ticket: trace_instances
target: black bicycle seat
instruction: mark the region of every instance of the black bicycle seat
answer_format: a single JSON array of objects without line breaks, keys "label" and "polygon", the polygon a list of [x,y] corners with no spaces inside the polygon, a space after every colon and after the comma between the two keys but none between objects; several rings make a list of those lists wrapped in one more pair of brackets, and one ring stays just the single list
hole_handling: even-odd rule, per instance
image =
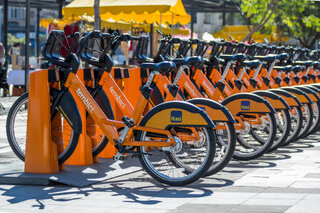
[{"label": "black bicycle seat", "polygon": [[246,59],[247,57],[248,56],[242,53],[238,53],[240,54],[230,55],[226,54],[222,54],[218,57],[221,58],[227,61],[242,61]]},{"label": "black bicycle seat", "polygon": [[143,63],[141,64],[141,68],[144,68],[154,70],[161,72],[166,73],[172,72],[176,66],[175,63],[174,63],[170,61],[164,61],[166,62],[154,63]]},{"label": "black bicycle seat", "polygon": [[316,61],[313,61],[313,65],[315,69],[319,69],[320,67],[320,62]]},{"label": "black bicycle seat", "polygon": [[276,56],[274,55],[269,56],[271,55],[269,55],[265,55],[267,56],[254,56],[253,58],[261,61],[268,62],[272,62],[276,60]]},{"label": "black bicycle seat", "polygon": [[285,53],[281,53],[279,54],[269,54],[266,56],[274,56],[277,58],[275,59],[281,60],[285,60],[289,58],[289,54]]},{"label": "black bicycle seat", "polygon": [[250,68],[251,69],[257,68],[262,62],[258,60],[255,60],[251,61],[244,61],[245,66]]},{"label": "black bicycle seat", "polygon": [[295,65],[299,65],[303,66],[308,67],[312,65],[313,65],[313,61],[309,60],[307,61],[294,61],[293,64]]},{"label": "black bicycle seat", "polygon": [[173,62],[178,66],[184,65],[195,66],[202,66],[202,65],[204,62],[203,58],[198,56],[191,56],[193,57],[181,58],[177,58],[172,60],[172,62]]},{"label": "black bicycle seat", "polygon": [[275,66],[272,68],[278,71],[289,72],[293,71],[292,70],[293,66],[289,65],[285,66]]},{"label": "black bicycle seat", "polygon": [[303,70],[303,67],[299,65],[295,65],[297,66],[293,66],[292,69],[293,72],[297,73]]}]

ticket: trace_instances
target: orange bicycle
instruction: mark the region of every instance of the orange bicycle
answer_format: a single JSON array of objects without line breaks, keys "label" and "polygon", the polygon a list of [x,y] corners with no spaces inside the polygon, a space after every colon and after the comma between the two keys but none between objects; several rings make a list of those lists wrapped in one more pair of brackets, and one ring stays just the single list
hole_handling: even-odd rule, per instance
[{"label": "orange bicycle", "polygon": [[[150,75],[146,84],[141,87],[140,91],[139,100],[132,113],[132,115],[124,116],[121,121],[109,120],[89,92],[76,75],[80,62],[76,54],[70,52],[66,57],[62,57],[60,53],[65,37],[63,31],[54,31],[49,35],[42,53],[45,59],[58,66],[61,74],[59,92],[53,99],[51,108],[53,118],[59,111],[75,133],[81,134],[81,119],[75,102],[70,92],[71,90],[76,94],[87,111],[104,134],[110,143],[115,146],[118,152],[114,159],[117,160],[125,153],[137,155],[143,168],[147,171],[147,173],[160,182],[170,185],[183,185],[191,183],[202,177],[210,167],[215,153],[215,138],[213,129],[214,125],[206,113],[201,109],[189,103],[176,101],[166,102],[155,107],[149,111],[142,117],[142,114],[147,104],[152,90],[150,85],[154,77],[161,73],[169,73],[175,68],[175,64],[171,62],[141,64],[145,68],[149,68],[154,70]],[[105,54],[102,61],[98,61],[93,55],[87,55],[91,61],[95,61],[98,66],[103,68],[104,72],[102,74],[101,79],[106,79],[113,64],[111,57],[107,54]],[[85,48],[87,43],[92,37],[103,38],[107,38],[111,35],[105,34],[101,35],[100,31],[94,31],[86,35],[84,39],[80,42],[78,51],[81,52]],[[67,155],[71,155],[73,151],[69,151]],[[66,49],[72,49],[73,44]],[[72,141],[68,144],[74,146]],[[117,131],[121,128],[121,134]]]}]

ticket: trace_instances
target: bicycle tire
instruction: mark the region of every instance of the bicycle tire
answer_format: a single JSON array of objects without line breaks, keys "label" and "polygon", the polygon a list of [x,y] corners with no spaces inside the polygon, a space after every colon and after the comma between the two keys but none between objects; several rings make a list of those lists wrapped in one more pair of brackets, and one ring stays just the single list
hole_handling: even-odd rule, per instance
[{"label": "bicycle tire", "polygon": [[307,112],[303,113],[302,111],[303,121],[305,121],[306,122],[302,124],[302,128],[299,134],[297,139],[301,139],[305,137],[309,132],[312,125],[313,119],[313,111],[312,107],[310,103],[306,104],[303,104],[302,108],[305,107],[305,112],[307,108]]},{"label": "bicycle tire", "polygon": [[315,102],[312,104],[313,114],[313,121],[309,131],[305,136],[306,137],[317,132],[319,130],[320,124],[320,102]]},{"label": "bicycle tire", "polygon": [[216,133],[215,132],[217,145],[216,150],[216,154],[212,164],[205,175],[206,176],[210,176],[215,174],[224,169],[228,164],[232,158],[233,157],[236,145],[236,134],[234,124],[229,122],[225,122],[225,124],[227,128],[227,135],[228,143],[226,152],[224,153],[222,158],[215,163],[215,160],[219,154],[218,147],[219,142],[221,143],[217,130]]},{"label": "bicycle tire", "polygon": [[[142,166],[147,173],[152,177],[158,181],[165,184],[173,186],[180,186],[190,184],[196,181],[200,178],[204,176],[211,165],[215,154],[215,144],[216,146],[214,131],[210,128],[206,128],[202,127],[206,133],[206,145],[205,157],[201,161],[197,155],[194,159],[188,155],[186,157],[186,152],[184,148],[188,147],[191,149],[193,148],[187,144],[183,144],[186,145],[178,152],[183,152],[183,155],[177,156],[177,153],[170,153],[162,151],[157,148],[150,150],[150,146],[147,152],[147,147],[137,147],[137,151],[143,153],[148,153],[152,152],[153,153],[150,158],[148,154],[139,154],[139,160]],[[185,175],[182,177],[169,177],[169,174],[164,174],[164,171],[161,171],[155,168],[156,164],[159,160],[157,158],[155,164],[152,163],[151,157],[156,157],[156,158],[160,156],[161,153],[163,157],[160,162],[164,162],[158,165],[160,166],[167,163],[167,169],[170,165],[170,173],[174,173],[172,169],[176,169],[176,175]],[[192,162],[199,159],[201,163],[197,169],[192,171],[188,169],[184,165],[182,165],[186,163],[181,161],[188,158],[188,161]],[[137,140],[144,141],[146,136],[146,132],[139,131],[137,135]],[[153,152],[156,152],[160,154],[154,154]],[[180,159],[179,157],[183,158],[185,159]],[[202,145],[201,149],[204,147]]]},{"label": "bicycle tire", "polygon": [[[14,123],[16,119],[17,113],[20,107],[23,105],[27,104],[28,100],[28,93],[25,93],[16,100],[10,109],[7,117],[6,124],[6,129],[7,137],[9,144],[11,148],[18,158],[22,160],[23,161],[25,161],[25,153],[18,144],[15,133],[14,128]],[[74,132],[72,129],[71,133],[70,140],[67,145],[63,152],[59,155],[58,156],[58,163],[61,164],[67,160],[73,153],[78,143],[79,138],[79,134]],[[56,116],[58,115],[57,113]]]},{"label": "bicycle tire", "polygon": [[[286,146],[292,142],[297,140],[300,133],[303,122],[303,117],[301,108],[297,106],[292,106],[291,108],[293,109],[289,110],[289,112],[290,116],[291,124],[290,132],[288,137],[282,146]],[[290,112],[295,112],[296,114],[296,116],[294,118]]]},{"label": "bicycle tire", "polygon": [[[269,120],[270,125],[269,130],[269,135],[266,142],[260,148],[253,152],[246,151],[241,153],[241,149],[246,149],[250,150],[255,148],[253,147],[252,149],[252,145],[249,144],[249,147],[247,141],[244,139],[242,135],[238,134],[237,135],[237,139],[239,147],[238,150],[236,146],[236,150],[233,157],[234,159],[246,161],[259,158],[260,157],[268,151],[271,147],[275,139],[276,135],[276,122],[275,115],[270,113],[266,113],[265,115],[267,115]],[[250,130],[250,134],[246,134],[248,135],[252,134],[252,130]],[[259,144],[259,141],[255,141],[258,142]]]},{"label": "bicycle tire", "polygon": [[[288,110],[281,110],[282,115],[277,114],[281,111],[277,111],[276,118],[279,118],[275,120],[278,121],[277,124],[277,134],[276,138],[268,152],[271,152],[277,150],[278,148],[283,146],[283,145],[286,141],[289,135],[291,127],[291,123],[290,114]],[[282,125],[280,119],[281,121],[282,117],[283,116],[284,125]],[[282,134],[281,132],[279,137],[278,135],[278,131],[279,133],[282,129]],[[280,124],[278,123],[280,122]]]}]

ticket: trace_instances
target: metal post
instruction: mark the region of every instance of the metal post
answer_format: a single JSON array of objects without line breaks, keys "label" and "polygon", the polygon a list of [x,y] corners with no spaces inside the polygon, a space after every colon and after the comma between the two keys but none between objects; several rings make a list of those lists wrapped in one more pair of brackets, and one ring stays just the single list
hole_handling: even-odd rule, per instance
[{"label": "metal post", "polygon": [[226,17],[225,4],[223,4],[223,8],[222,21],[222,26],[225,26],[226,24]]},{"label": "metal post", "polygon": [[63,4],[63,0],[59,0],[59,12],[58,10],[59,14],[59,19],[61,19],[63,17],[62,12]]},{"label": "metal post", "polygon": [[26,91],[28,91],[29,81],[29,59],[30,51],[29,47],[30,39],[30,0],[26,0],[26,19],[25,34],[26,32],[25,41],[25,87]]},{"label": "metal post", "polygon": [[40,13],[41,9],[39,7],[37,10],[36,25],[36,57],[39,57],[40,55],[40,45],[39,41],[40,27]]},{"label": "metal post", "polygon": [[172,12],[172,19],[171,32],[171,37],[173,37],[173,24],[174,14]]},{"label": "metal post", "polygon": [[162,33],[162,13],[160,13],[160,24],[159,28]]},{"label": "metal post", "polygon": [[191,5],[191,39],[193,39],[194,25],[194,21],[196,13],[195,13],[193,8],[194,4],[192,0]]},{"label": "metal post", "polygon": [[[191,3],[192,7],[191,8],[191,39],[193,39],[194,27],[194,21],[196,14],[194,11],[193,7],[194,5],[193,0]],[[193,54],[192,50],[191,52],[190,50],[190,56],[194,55]]]},{"label": "metal post", "polygon": [[3,33],[3,44],[5,49],[5,53],[6,61],[4,67],[5,65],[5,69],[7,73],[8,67],[8,0],[4,0],[4,5],[3,9],[4,11],[3,16],[4,14],[3,20],[4,20],[3,24],[4,28]]},{"label": "metal post", "polygon": [[153,26],[155,25],[151,24],[150,27],[150,36],[149,34],[150,38],[150,57],[153,58],[153,32],[154,34],[153,30],[154,32],[154,27]]},{"label": "metal post", "polygon": [[[172,12],[172,17],[171,30],[171,38],[173,38],[173,23],[174,15]],[[171,54],[172,57],[174,54],[174,45],[172,45]]]}]

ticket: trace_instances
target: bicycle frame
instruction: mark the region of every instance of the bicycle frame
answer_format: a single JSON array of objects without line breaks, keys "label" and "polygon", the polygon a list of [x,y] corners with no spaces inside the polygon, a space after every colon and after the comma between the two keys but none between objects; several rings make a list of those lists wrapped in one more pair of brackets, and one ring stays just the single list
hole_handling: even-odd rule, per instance
[{"label": "bicycle frame", "polygon": [[[140,118],[147,103],[147,99],[141,94],[137,105],[133,112],[132,117],[134,121],[134,127],[130,129],[128,133],[123,140],[122,145],[131,146],[153,146],[164,147],[175,146],[176,144],[171,134],[168,130],[164,130],[146,127],[138,126],[136,125]],[[70,72],[65,84],[65,87],[72,90],[78,96],[82,103],[85,107],[87,111],[94,120],[99,127],[106,136],[112,145],[118,145],[114,140],[119,141],[121,136],[113,126],[123,127],[127,127],[124,123],[119,121],[109,120],[102,111],[93,99],[92,97],[75,73]],[[153,132],[154,133],[166,135],[169,139],[169,142],[165,141],[130,141],[133,135],[133,130]],[[101,79],[107,79],[105,71]]]}]

